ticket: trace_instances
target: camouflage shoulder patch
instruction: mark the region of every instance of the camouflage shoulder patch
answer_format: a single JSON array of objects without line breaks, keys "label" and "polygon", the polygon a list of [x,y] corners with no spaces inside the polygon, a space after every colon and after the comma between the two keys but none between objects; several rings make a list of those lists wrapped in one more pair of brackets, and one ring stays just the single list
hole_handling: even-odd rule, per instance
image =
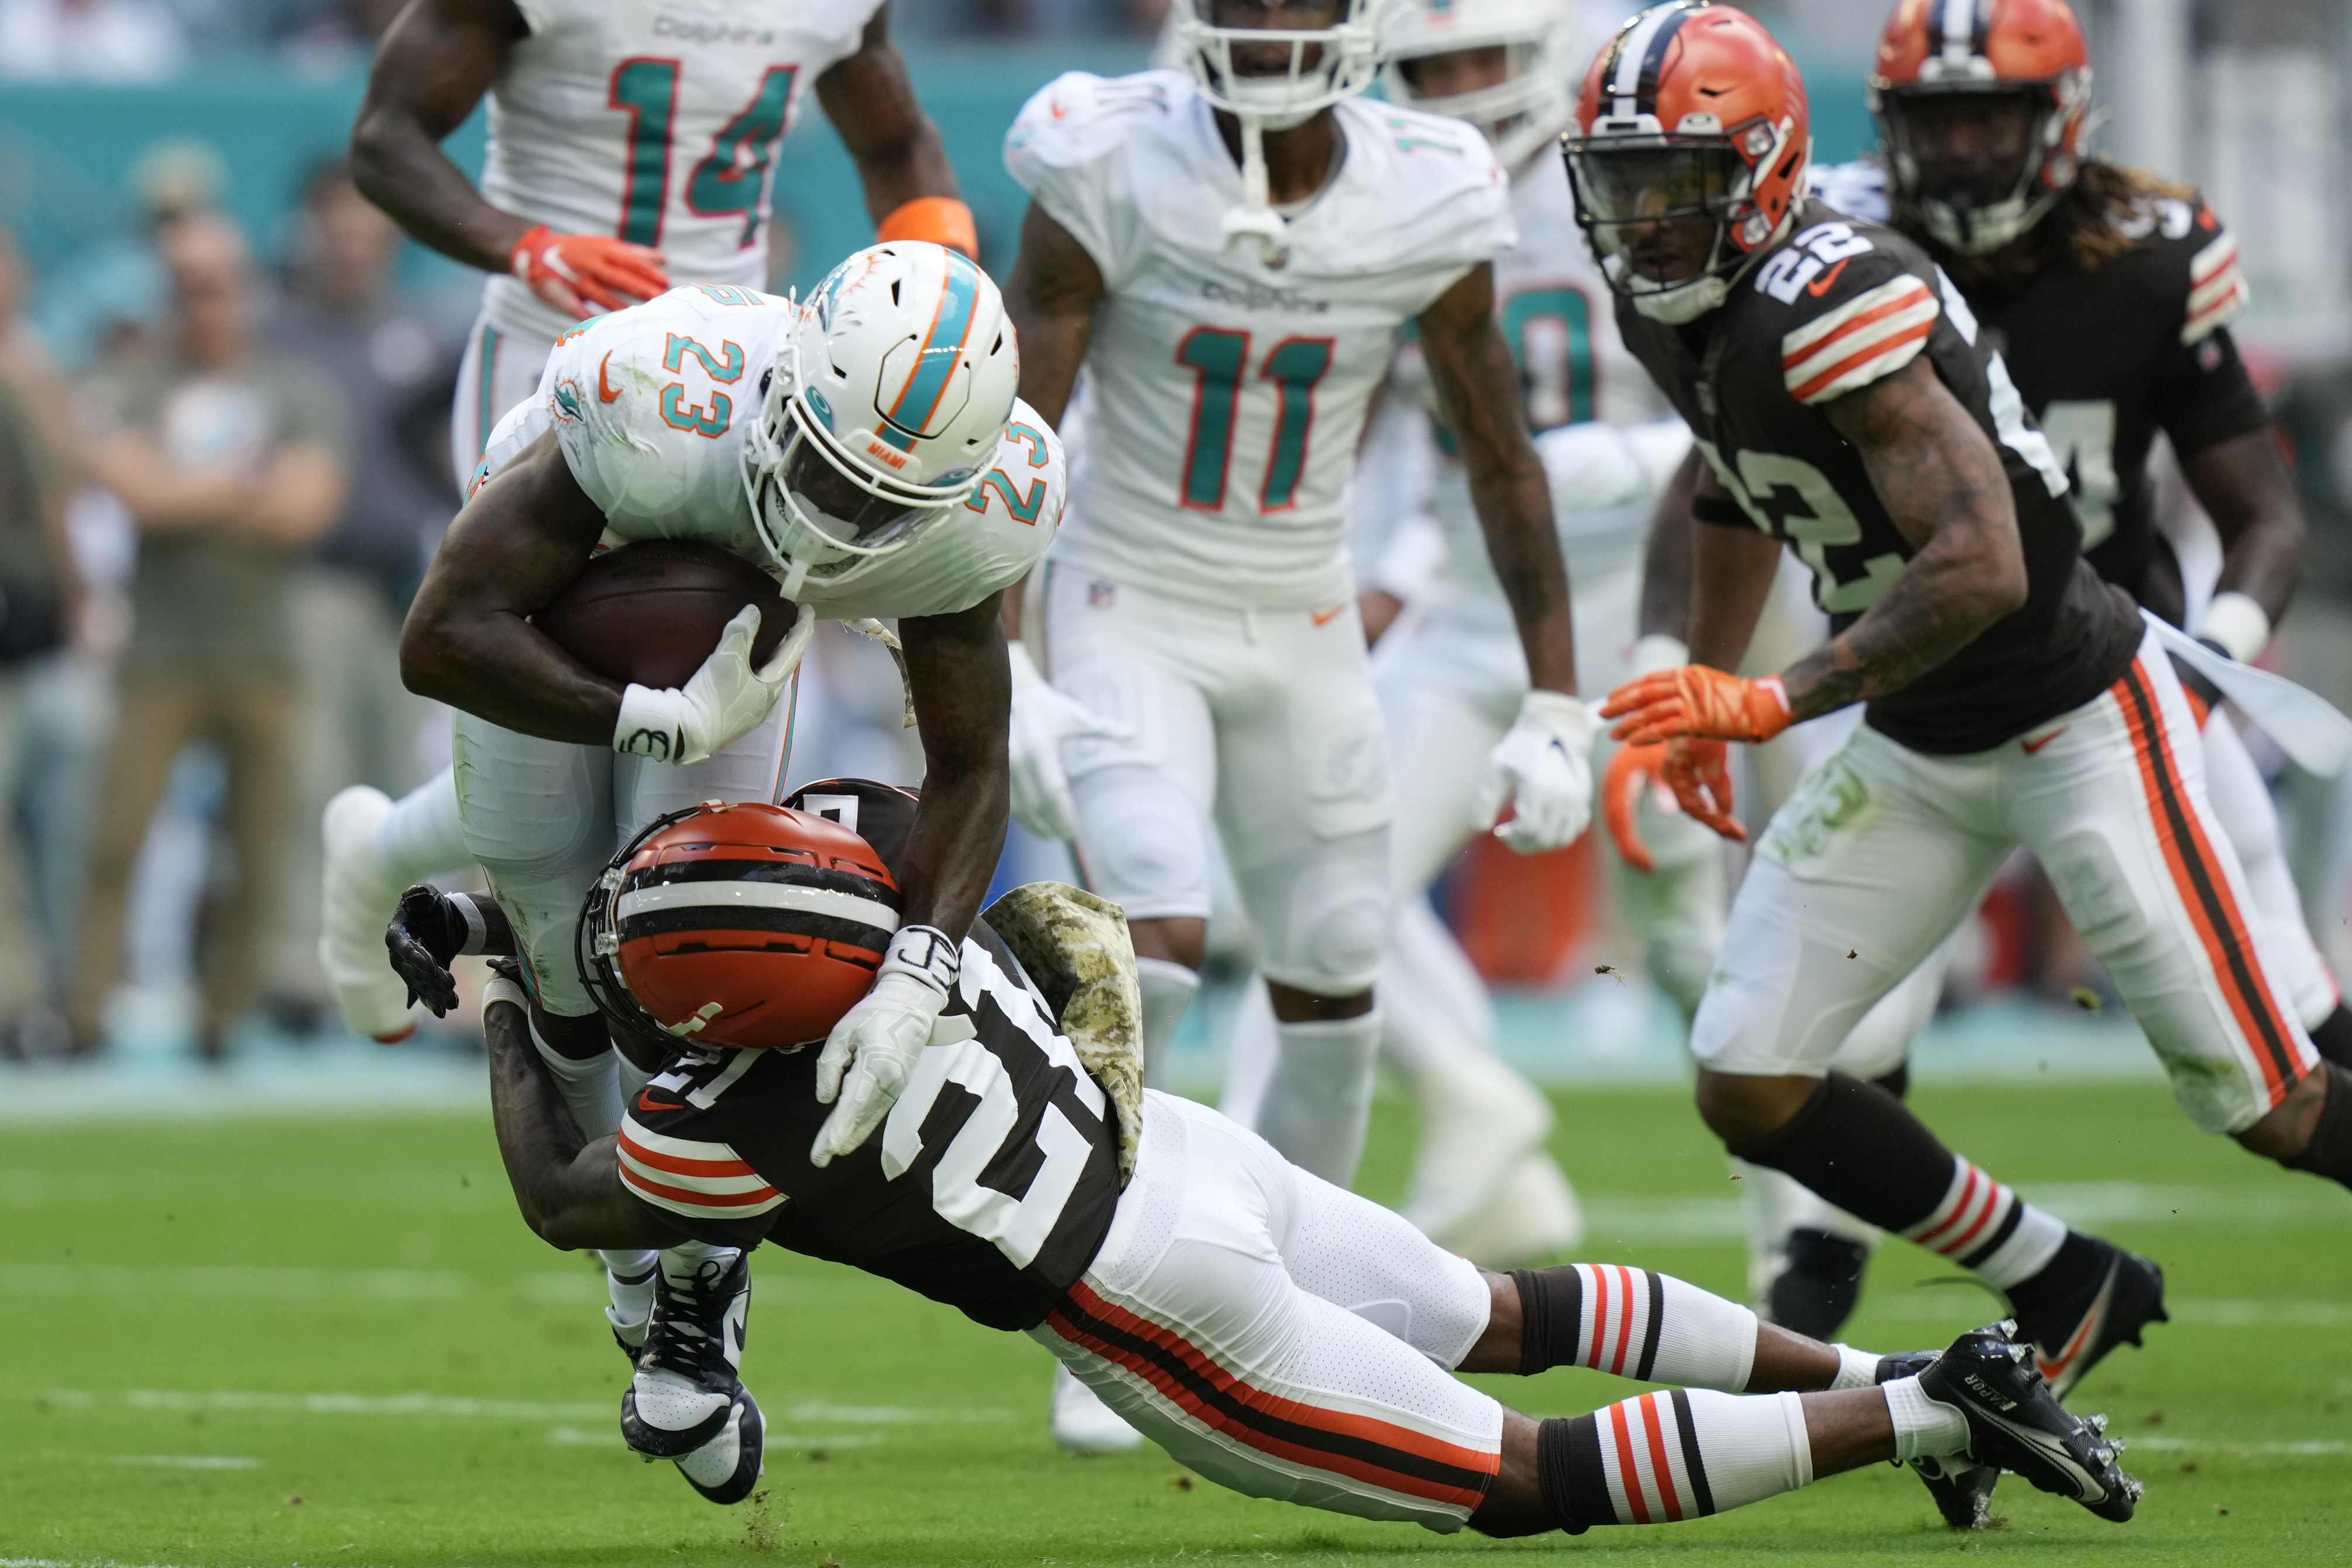
[{"label": "camouflage shoulder patch", "polygon": [[983,911],[982,917],[1018,959],[1056,1015],[1061,1031],[1117,1108],[1119,1126],[1119,1176],[1122,1188],[1132,1176],[1142,1124],[1141,1103],[1143,1059],[1139,992],[1135,958],[1121,907],[1068,884],[1042,881],[1013,889]]}]

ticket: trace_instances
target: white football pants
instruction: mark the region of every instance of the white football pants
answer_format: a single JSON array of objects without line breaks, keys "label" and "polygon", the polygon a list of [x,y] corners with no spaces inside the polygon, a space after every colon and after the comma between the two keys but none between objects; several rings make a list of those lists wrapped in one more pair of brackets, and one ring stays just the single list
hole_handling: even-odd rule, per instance
[{"label": "white football pants", "polygon": [[537,392],[553,340],[523,336],[492,325],[485,314],[477,317],[463,352],[452,409],[450,447],[453,472],[460,495],[467,494],[492,430],[508,411]]}]

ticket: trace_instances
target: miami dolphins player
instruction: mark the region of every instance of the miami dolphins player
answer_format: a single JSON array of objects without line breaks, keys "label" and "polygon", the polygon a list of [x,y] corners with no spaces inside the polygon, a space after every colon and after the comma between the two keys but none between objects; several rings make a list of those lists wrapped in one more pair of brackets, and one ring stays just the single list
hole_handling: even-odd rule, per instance
[{"label": "miami dolphins player", "polygon": [[1360,434],[1400,327],[1415,322],[1535,677],[1481,784],[1486,826],[1512,804],[1503,834],[1523,850],[1568,842],[1589,819],[1591,719],[1577,699],[1566,587],[1545,479],[1518,411],[1518,381],[1494,313],[1492,261],[1515,237],[1503,172],[1471,126],[1360,99],[1378,64],[1373,7],[1364,0],[1180,0],[1175,32],[1189,67],[1110,79],[1069,73],[1033,97],[1006,140],[1006,164],[1033,196],[1006,299],[1024,337],[1024,395],[1051,418],[1064,410],[1082,365],[1087,376],[1087,454],[1069,522],[1042,587],[1050,685],[1015,658],[1014,782],[1031,827],[1074,838],[1094,888],[1126,908],[1139,956],[1147,1051],[1161,1051],[1197,985],[1209,897],[1210,833],[1223,838],[1270,985],[1280,1052],[1256,1126],[1294,1162],[1345,1186],[1358,1164],[1380,1024],[1371,988],[1389,920],[1391,801],[1381,728],[1344,543],[1343,498]]},{"label": "miami dolphins player", "polygon": [[[689,285],[590,323],[558,344],[535,398],[500,421],[471,496],[426,578],[403,634],[403,672],[412,688],[459,709],[454,755],[466,849],[488,872],[526,966],[531,1038],[584,1136],[610,1135],[659,1061],[617,1054],[581,976],[573,930],[583,899],[617,847],[659,815],[708,800],[773,800],[790,708],[779,700],[818,620],[896,617],[926,758],[926,785],[900,882],[904,919],[870,992],[834,1029],[818,1067],[821,1098],[835,1104],[810,1155],[819,1166],[858,1147],[879,1123],[955,984],[960,945],[984,893],[1005,832],[1008,678],[999,601],[1045,553],[1065,503],[1061,452],[1050,427],[1015,400],[1019,357],[996,288],[970,260],[934,244],[890,243],[858,252],[828,275],[805,307],[735,286]],[[600,546],[651,538],[688,538],[729,549],[772,570],[800,615],[766,664],[751,660],[760,612],[748,606],[685,686],[659,691],[593,674],[530,623]],[[740,1323],[750,1276],[737,1250],[690,1242],[660,1254],[605,1252],[614,1332],[637,1366],[624,1430],[641,1453],[677,1458],[698,1486],[729,1470],[700,1449],[756,1442],[727,1395],[671,1371]]]},{"label": "miami dolphins player", "polygon": [[[554,341],[583,319],[659,295],[674,278],[760,289],[768,285],[768,214],[775,148],[813,93],[851,154],[881,238],[936,241],[976,255],[972,225],[936,128],[918,104],[880,0],[698,0],[693,7],[616,6],[595,0],[410,0],[381,42],[352,139],[352,169],[362,191],[420,243],[489,274],[459,375],[450,437],[457,485],[467,487],[498,419],[536,392]],[[387,1040],[408,1033],[416,1019],[382,960],[381,934],[402,886],[466,864],[452,786],[443,774],[395,805],[368,786],[343,790],[324,814],[325,882],[320,956],[345,1019],[356,1031]],[[441,141],[486,101],[491,137],[478,189],[441,149]]]}]

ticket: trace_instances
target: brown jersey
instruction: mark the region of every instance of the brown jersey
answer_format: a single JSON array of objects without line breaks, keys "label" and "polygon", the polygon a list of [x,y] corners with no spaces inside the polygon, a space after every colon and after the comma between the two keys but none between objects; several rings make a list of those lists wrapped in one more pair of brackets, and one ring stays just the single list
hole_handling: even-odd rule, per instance
[{"label": "brown jersey", "polygon": [[2128,665],[2142,632],[2133,604],[2082,560],[2080,530],[2064,498],[2065,477],[1996,353],[1981,342],[1970,311],[1917,246],[1890,228],[1844,218],[1817,201],[1800,208],[1789,236],[1739,279],[1723,308],[1685,329],[1649,320],[1621,298],[1617,312],[1622,337],[1694,431],[1700,452],[1751,523],[1789,544],[1814,572],[1814,598],[1839,632],[1860,617],[1901,572],[1914,551],[1885,510],[1860,456],[1832,427],[1822,405],[1901,370],[1921,355],[1995,444],[2011,482],[2029,581],[2027,603],[1904,690],[1868,704],[1865,721],[1905,746],[1932,754],[1985,751],[2096,696]]},{"label": "brown jersey", "polygon": [[814,1098],[816,1051],[734,1050],[682,1057],[627,1106],[617,1151],[624,1187],[672,1227],[706,1240],[752,1248],[764,1239],[796,1252],[845,1263],[906,1286],[995,1329],[1025,1329],[1040,1322],[1092,1260],[1109,1228],[1119,1193],[1116,1113],[1009,952],[982,923],[964,942],[960,986],[883,1128],[862,1147],[820,1169],[809,1161],[816,1132],[832,1109]]}]

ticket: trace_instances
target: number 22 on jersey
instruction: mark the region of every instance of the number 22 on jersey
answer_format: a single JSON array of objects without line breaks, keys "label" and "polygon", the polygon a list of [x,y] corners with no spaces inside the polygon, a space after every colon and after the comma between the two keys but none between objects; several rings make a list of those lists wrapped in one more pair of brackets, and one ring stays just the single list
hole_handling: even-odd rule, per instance
[{"label": "number 22 on jersey", "polygon": [[1213,511],[1223,509],[1244,399],[1262,394],[1274,401],[1273,434],[1257,499],[1260,512],[1280,511],[1292,506],[1307,463],[1316,387],[1330,367],[1335,340],[1328,338],[1287,337],[1276,343],[1262,359],[1254,384],[1246,375],[1251,358],[1250,332],[1204,327],[1190,330],[1176,347],[1174,360],[1195,372],[1194,394],[1180,491],[1183,507]]}]

